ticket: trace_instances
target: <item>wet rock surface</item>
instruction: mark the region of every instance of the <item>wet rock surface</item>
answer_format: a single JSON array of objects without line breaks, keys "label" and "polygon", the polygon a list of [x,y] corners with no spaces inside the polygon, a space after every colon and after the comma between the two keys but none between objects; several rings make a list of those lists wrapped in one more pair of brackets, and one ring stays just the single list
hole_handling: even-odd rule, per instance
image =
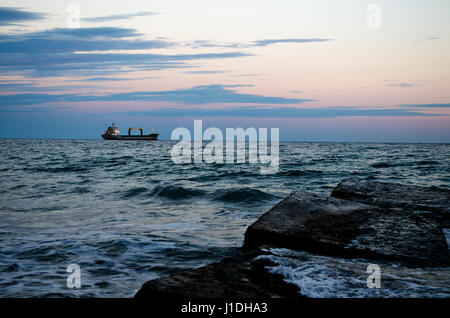
[{"label": "wet rock surface", "polygon": [[349,257],[365,257],[375,259],[397,260],[420,266],[444,266],[450,264],[450,256],[445,238],[439,223],[435,218],[425,215],[377,207],[332,197],[327,197],[301,191],[296,191],[262,216],[246,230],[244,248],[251,249],[267,244],[298,250],[303,250],[325,255],[333,255]]},{"label": "wet rock surface", "polygon": [[450,227],[450,190],[433,187],[424,187],[372,181],[368,181],[351,178],[342,181],[333,191],[331,196],[334,197],[381,207],[406,211],[416,214],[420,214],[437,219],[442,223],[444,227]]},{"label": "wet rock surface", "polygon": [[139,299],[144,298],[194,299],[215,298],[224,298],[228,299],[239,298],[267,298],[290,297],[301,297],[296,286],[283,281],[283,275],[271,274],[264,267],[272,265],[270,261],[260,259],[256,259],[257,253],[249,253],[249,254],[228,258],[219,262],[211,264],[195,270],[176,273],[168,277],[159,278],[145,283],[138,292],[135,297]]},{"label": "wet rock surface", "polygon": [[273,266],[264,255],[265,247],[276,247],[346,259],[364,258],[376,262],[397,262],[399,268],[407,272],[419,267],[432,268],[448,268],[450,264],[450,253],[443,230],[447,223],[450,208],[449,199],[450,191],[433,187],[429,188],[351,179],[346,179],[337,186],[330,197],[302,191],[295,191],[262,216],[246,230],[242,255],[234,257],[190,271],[182,272],[147,282],[136,295],[137,298],[158,297],[197,298],[253,298],[300,297],[302,287],[289,284],[284,277],[274,271],[268,272],[267,268]]}]

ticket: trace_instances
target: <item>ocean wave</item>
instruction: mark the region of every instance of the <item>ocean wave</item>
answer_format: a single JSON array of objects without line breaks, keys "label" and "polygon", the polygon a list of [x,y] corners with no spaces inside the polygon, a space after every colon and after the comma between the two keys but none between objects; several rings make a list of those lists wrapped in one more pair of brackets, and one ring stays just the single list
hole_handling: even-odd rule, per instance
[{"label": "ocean wave", "polygon": [[16,263],[12,264],[8,266],[7,266],[3,269],[2,270],[2,271],[7,272],[17,272],[20,268],[20,266]]},{"label": "ocean wave", "polygon": [[431,160],[422,160],[420,161],[416,161],[415,163],[420,166],[423,165],[437,165],[441,164],[437,161]]},{"label": "ocean wave", "polygon": [[10,190],[15,190],[24,188],[28,186],[29,185],[23,184],[19,184],[21,185],[17,185],[10,188]]},{"label": "ocean wave", "polygon": [[90,192],[90,189],[87,187],[77,186],[79,187],[75,187],[72,191],[71,189],[71,193],[78,194],[85,194]]},{"label": "ocean wave", "polygon": [[244,171],[240,170],[240,171],[225,172],[219,173],[208,173],[193,177],[187,179],[186,180],[199,182],[206,181],[222,180],[227,178],[232,179],[243,177],[248,177],[248,178],[261,176],[261,174],[252,172]]},{"label": "ocean wave", "polygon": [[54,263],[63,262],[67,261],[72,254],[71,252],[64,253],[59,250],[61,249],[56,249],[50,246],[46,246],[44,247],[40,247],[32,248],[19,253],[15,256],[19,259],[33,259],[37,261],[46,262],[50,262]]},{"label": "ocean wave", "polygon": [[289,177],[296,176],[306,176],[315,175],[319,175],[323,173],[323,171],[319,170],[291,170],[287,171],[279,172],[278,175],[283,176],[291,176]]},{"label": "ocean wave", "polygon": [[60,167],[54,167],[48,168],[38,167],[30,168],[26,167],[22,169],[25,171],[35,172],[56,173],[68,173],[75,172],[73,173],[82,172],[86,172],[90,170],[88,167],[78,166],[80,165],[68,165],[70,166]]},{"label": "ocean wave", "polygon": [[143,187],[137,187],[127,190],[126,192],[123,196],[124,199],[135,197],[147,192],[148,190],[147,188]]},{"label": "ocean wave", "polygon": [[419,161],[411,161],[403,162],[399,161],[385,162],[384,161],[371,164],[370,165],[371,167],[376,168],[385,168],[404,167],[425,166],[440,165],[440,162],[432,160],[423,160]]},{"label": "ocean wave", "polygon": [[240,188],[236,188],[220,189],[215,191],[213,195],[216,200],[229,203],[257,203],[261,201],[269,201],[274,199],[278,197],[271,194],[264,192],[260,190],[248,187],[244,187]]},{"label": "ocean wave", "polygon": [[115,256],[123,253],[127,251],[129,246],[132,243],[124,239],[115,239],[117,240],[113,240],[102,243],[100,245],[97,249],[98,251],[106,254],[111,256]]},{"label": "ocean wave", "polygon": [[96,276],[115,276],[120,274],[124,274],[124,272],[108,267],[104,267],[106,268],[94,268],[88,269],[88,272]]},{"label": "ocean wave", "polygon": [[397,167],[410,166],[412,165],[411,162],[395,162],[397,163],[391,162],[378,162],[370,165],[371,167],[376,168],[384,168]]},{"label": "ocean wave", "polygon": [[202,190],[192,189],[186,188],[179,186],[165,186],[167,187],[158,186],[157,188],[156,186],[152,192],[152,195],[169,199],[174,200],[180,200],[189,198],[198,197],[203,195],[206,193]]},{"label": "ocean wave", "polygon": [[271,273],[283,275],[285,281],[299,286],[301,294],[311,298],[377,298],[381,297],[396,298],[411,297],[415,298],[420,297],[446,298],[450,296],[450,292],[447,285],[450,279],[450,272],[448,268],[417,268],[411,269],[402,267],[395,263],[376,264],[381,268],[381,288],[371,289],[367,287],[367,279],[369,274],[366,273],[367,266],[375,261],[360,259],[347,259],[310,254],[305,252],[279,248],[267,250],[270,254],[257,257],[257,259],[266,259],[275,265],[266,267]]}]

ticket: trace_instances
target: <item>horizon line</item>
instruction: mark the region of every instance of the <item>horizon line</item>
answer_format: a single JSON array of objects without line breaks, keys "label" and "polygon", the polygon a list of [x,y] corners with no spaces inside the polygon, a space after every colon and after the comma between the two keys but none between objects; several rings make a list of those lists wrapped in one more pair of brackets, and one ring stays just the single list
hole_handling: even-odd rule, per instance
[{"label": "horizon line", "polygon": [[[279,142],[290,143],[288,142],[299,143],[356,143],[389,144],[427,144],[446,145],[450,145],[450,141],[446,142],[432,141],[428,142],[412,141],[347,141],[343,140],[341,141],[319,140],[279,140]],[[0,137],[0,140],[60,140],[89,141],[105,141],[101,138],[72,138],[68,137],[62,138],[52,137],[54,138],[38,137]],[[165,141],[178,142],[181,140],[159,139],[151,142]],[[204,142],[211,142],[211,140],[201,140]],[[122,142],[127,140],[119,140],[116,142]],[[130,142],[140,141],[138,140],[134,140]]]}]

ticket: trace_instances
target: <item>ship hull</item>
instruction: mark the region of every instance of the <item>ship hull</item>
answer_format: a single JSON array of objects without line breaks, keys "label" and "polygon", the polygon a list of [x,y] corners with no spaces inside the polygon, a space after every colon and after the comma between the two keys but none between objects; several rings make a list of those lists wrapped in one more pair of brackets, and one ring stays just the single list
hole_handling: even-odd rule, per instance
[{"label": "ship hull", "polygon": [[159,134],[153,134],[142,136],[138,136],[118,135],[112,136],[113,135],[108,135],[102,134],[104,135],[101,135],[103,139],[108,140],[145,140],[154,141],[158,140],[158,138]]}]

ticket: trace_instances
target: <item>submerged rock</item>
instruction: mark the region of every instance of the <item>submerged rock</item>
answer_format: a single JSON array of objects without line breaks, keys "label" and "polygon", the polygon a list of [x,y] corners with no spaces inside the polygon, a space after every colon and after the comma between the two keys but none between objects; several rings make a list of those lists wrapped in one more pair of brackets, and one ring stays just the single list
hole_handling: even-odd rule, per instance
[{"label": "submerged rock", "polygon": [[374,259],[397,260],[420,266],[445,266],[450,264],[450,254],[439,222],[433,218],[401,211],[378,207],[336,198],[322,196],[302,191],[296,191],[262,216],[248,228],[245,234],[244,249],[248,250],[269,244],[274,246],[307,251],[324,255],[335,255],[349,257],[365,257]]},{"label": "submerged rock", "polygon": [[444,227],[450,227],[450,190],[433,187],[424,187],[372,181],[368,181],[351,178],[342,181],[333,191],[331,196],[338,198],[354,201],[386,208],[408,211],[412,213],[425,215],[438,219]]},{"label": "submerged rock", "polygon": [[268,261],[255,259],[255,254],[248,254],[239,256],[228,258],[219,262],[211,264],[195,270],[176,273],[168,277],[159,278],[145,283],[135,296],[135,298],[145,298],[152,299],[156,298],[177,299],[222,298],[232,299],[235,298],[263,298],[286,297],[300,297],[297,286],[284,282],[282,275],[271,274],[264,268],[272,263]]}]

